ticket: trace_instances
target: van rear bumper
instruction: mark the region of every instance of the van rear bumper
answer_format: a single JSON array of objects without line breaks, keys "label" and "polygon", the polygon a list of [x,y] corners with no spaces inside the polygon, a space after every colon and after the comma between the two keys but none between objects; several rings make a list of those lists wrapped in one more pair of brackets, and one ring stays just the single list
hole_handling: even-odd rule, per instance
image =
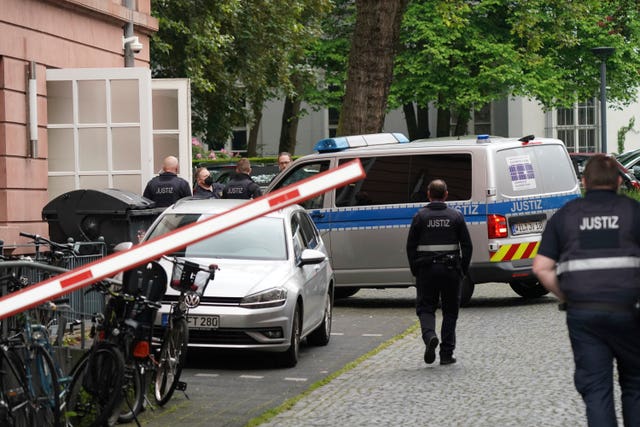
[{"label": "van rear bumper", "polygon": [[520,260],[504,262],[473,263],[470,267],[470,274],[471,280],[475,283],[498,282],[510,282],[522,280],[538,280],[532,271],[533,259]]}]

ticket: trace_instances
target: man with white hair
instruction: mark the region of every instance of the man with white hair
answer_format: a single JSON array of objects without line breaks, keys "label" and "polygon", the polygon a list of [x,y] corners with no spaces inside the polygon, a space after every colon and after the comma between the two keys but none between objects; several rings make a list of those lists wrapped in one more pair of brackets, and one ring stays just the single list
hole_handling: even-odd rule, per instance
[{"label": "man with white hair", "polygon": [[179,171],[179,163],[177,158],[173,156],[168,156],[163,161],[163,167],[161,173],[157,176],[153,178],[148,182],[143,194],[143,197],[154,201],[156,207],[167,207],[173,204],[178,200],[184,197],[188,197],[192,195],[191,188],[188,182],[177,175]]}]

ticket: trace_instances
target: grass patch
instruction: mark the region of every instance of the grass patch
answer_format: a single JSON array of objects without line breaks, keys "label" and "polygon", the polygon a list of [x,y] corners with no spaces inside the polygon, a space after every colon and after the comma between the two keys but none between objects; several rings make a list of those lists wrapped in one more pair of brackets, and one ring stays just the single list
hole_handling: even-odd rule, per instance
[{"label": "grass patch", "polygon": [[397,341],[415,332],[419,327],[419,323],[417,322],[403,332],[393,337],[372,350],[353,361],[348,363],[342,368],[310,386],[307,390],[296,396],[287,400],[279,406],[269,410],[258,417],[251,419],[244,427],[255,427],[270,420],[279,414],[290,409],[299,401],[307,396],[315,390],[327,384],[342,374],[355,368],[364,361],[378,353]]}]

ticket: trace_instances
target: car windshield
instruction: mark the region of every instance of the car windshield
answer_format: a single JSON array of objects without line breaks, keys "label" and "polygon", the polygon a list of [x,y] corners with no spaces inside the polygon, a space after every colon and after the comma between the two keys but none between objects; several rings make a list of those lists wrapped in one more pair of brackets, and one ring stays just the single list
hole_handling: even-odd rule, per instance
[{"label": "car windshield", "polygon": [[[189,246],[187,248],[171,254],[179,257],[212,258],[251,259],[260,260],[283,260],[287,259],[284,222],[281,218],[261,217]],[[183,226],[208,218],[211,215],[193,214],[166,214],[150,233],[149,239],[159,236]]]}]

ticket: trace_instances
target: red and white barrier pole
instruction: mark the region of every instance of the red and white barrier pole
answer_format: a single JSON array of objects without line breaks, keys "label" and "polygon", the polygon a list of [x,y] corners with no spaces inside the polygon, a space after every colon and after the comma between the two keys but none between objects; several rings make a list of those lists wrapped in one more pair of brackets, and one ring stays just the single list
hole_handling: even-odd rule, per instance
[{"label": "red and white barrier pole", "polygon": [[273,211],[298,203],[333,189],[364,178],[365,174],[359,160],[355,160],[338,167],[248,202],[238,207],[203,221],[190,224],[121,252],[115,253],[102,259],[67,272],[0,298],[0,319],[7,317],[67,293],[80,289],[105,278],[112,277],[119,272],[130,269],[197,242],[242,224]]}]

